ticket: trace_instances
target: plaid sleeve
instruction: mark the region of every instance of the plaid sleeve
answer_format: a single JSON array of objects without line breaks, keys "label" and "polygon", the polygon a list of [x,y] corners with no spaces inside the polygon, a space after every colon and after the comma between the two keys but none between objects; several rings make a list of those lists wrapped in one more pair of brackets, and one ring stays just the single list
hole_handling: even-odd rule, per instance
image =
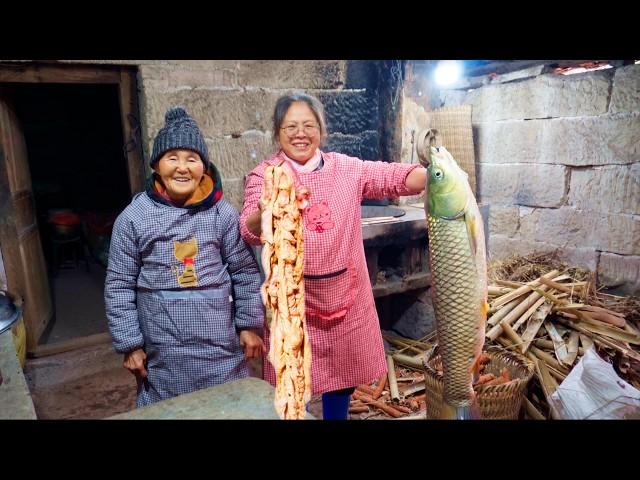
[{"label": "plaid sleeve", "polygon": [[391,163],[379,161],[362,161],[362,194],[363,198],[375,199],[392,198],[415,194],[405,186],[406,179],[410,172],[421,165],[417,164],[413,164]]},{"label": "plaid sleeve", "polygon": [[107,319],[115,350],[119,353],[129,352],[144,346],[144,340],[139,326],[136,296],[136,285],[141,266],[140,256],[130,219],[128,219],[124,211],[117,219],[114,224],[110,246],[104,295]]},{"label": "plaid sleeve", "polygon": [[221,254],[223,261],[227,264],[233,287],[235,306],[235,319],[236,329],[261,329],[264,321],[264,309],[260,293],[261,279],[259,268],[252,250],[243,239],[240,232],[239,219],[238,213],[232,206],[222,201],[220,206],[222,231]]},{"label": "plaid sleeve", "polygon": [[245,180],[244,200],[242,210],[240,217],[240,231],[243,239],[250,245],[261,245],[260,237],[252,234],[246,226],[246,221],[249,216],[259,210],[258,203],[262,193],[262,188],[264,180],[263,173],[264,169],[260,169],[259,172],[255,170],[249,173]]}]

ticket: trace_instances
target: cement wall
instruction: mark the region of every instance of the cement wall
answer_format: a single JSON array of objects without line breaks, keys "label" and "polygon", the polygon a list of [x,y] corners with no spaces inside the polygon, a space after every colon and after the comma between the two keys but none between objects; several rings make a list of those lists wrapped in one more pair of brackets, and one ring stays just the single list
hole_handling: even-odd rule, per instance
[{"label": "cement wall", "polygon": [[513,254],[561,249],[569,262],[598,271],[599,281],[606,285],[619,287],[626,292],[640,294],[640,64],[622,67],[565,76],[548,73],[512,82],[485,85],[478,88],[439,91],[439,106],[469,104],[473,106],[473,122],[478,178],[478,196],[480,202],[491,205],[490,232],[490,253],[493,260]]}]

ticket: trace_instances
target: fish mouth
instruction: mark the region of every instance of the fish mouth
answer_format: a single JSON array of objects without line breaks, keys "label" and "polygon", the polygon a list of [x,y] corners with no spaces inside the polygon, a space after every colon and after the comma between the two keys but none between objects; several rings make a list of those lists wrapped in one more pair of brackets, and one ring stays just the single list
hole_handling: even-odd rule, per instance
[{"label": "fish mouth", "polygon": [[426,167],[431,163],[430,157],[431,153],[431,147],[436,147],[436,145],[442,145],[439,132],[435,129],[430,128],[419,131],[415,139],[416,150],[421,164]]}]

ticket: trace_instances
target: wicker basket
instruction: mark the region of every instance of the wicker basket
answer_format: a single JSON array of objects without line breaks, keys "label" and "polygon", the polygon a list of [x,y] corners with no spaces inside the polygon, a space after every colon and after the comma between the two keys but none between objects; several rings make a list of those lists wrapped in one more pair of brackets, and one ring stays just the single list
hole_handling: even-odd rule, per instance
[{"label": "wicker basket", "polygon": [[[481,385],[475,388],[482,419],[518,419],[525,389],[534,372],[534,368],[530,361],[521,355],[514,352],[505,351],[495,347],[490,347],[484,352],[491,359],[485,367],[484,373],[490,373],[499,376],[503,368],[507,368],[512,380],[504,384],[492,386]],[[443,375],[436,369],[442,365],[440,355],[424,361],[426,395],[427,419],[441,419],[443,383]]]}]

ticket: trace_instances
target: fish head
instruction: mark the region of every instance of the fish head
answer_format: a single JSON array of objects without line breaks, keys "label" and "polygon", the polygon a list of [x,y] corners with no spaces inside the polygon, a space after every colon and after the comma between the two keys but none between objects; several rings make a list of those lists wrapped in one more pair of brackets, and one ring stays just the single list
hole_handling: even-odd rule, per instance
[{"label": "fish head", "polygon": [[427,170],[427,203],[428,213],[434,216],[448,218],[453,218],[463,213],[468,202],[470,189],[468,182],[468,175],[462,170],[449,152],[443,147],[430,147],[430,161]]}]

